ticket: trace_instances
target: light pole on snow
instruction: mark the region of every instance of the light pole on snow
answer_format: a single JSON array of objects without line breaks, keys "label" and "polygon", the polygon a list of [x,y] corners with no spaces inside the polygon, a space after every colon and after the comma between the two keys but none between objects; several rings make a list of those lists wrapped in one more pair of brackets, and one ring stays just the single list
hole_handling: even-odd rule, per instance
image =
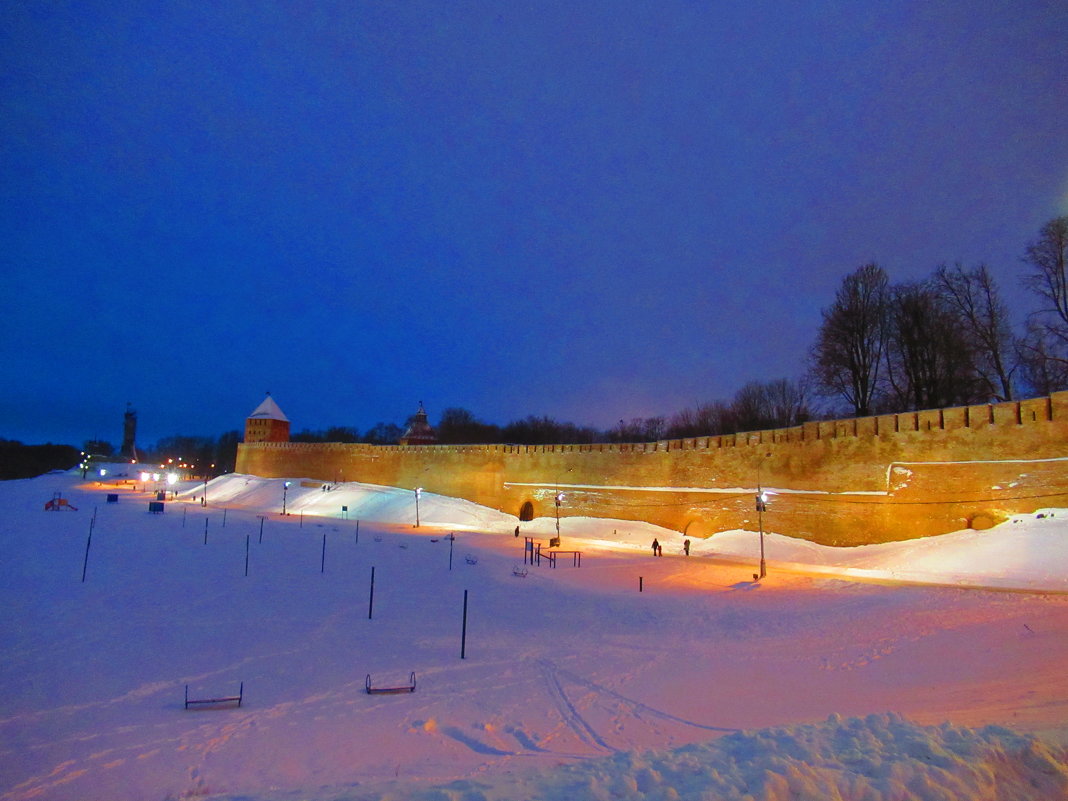
[{"label": "light pole on snow", "polygon": [[757,466],[757,476],[758,480],[757,492],[755,500],[756,510],[758,513],[758,520],[760,547],[760,552],[759,579],[763,579],[766,575],[765,547],[764,546],[764,532],[762,518],[763,514],[767,509],[768,493],[762,490],[761,477],[761,469],[764,459],[771,454],[767,452],[760,457]]},{"label": "light pole on snow", "polygon": [[416,519],[415,526],[417,529],[420,525],[419,508],[419,502],[422,490],[423,488],[419,487],[414,490],[415,496]]},{"label": "light pole on snow", "polygon": [[565,497],[564,493],[560,492],[555,497],[556,523],[556,531],[557,547],[559,547],[560,533],[560,507]]},{"label": "light pole on snow", "polygon": [[283,504],[282,513],[284,517],[287,513],[286,511],[287,495],[288,489],[291,482],[285,480],[283,487]]}]

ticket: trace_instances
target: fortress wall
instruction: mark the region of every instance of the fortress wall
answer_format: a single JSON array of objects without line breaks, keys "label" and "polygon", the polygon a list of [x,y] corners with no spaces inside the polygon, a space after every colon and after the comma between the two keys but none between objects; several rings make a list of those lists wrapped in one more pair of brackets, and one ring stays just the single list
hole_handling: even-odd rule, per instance
[{"label": "fortress wall", "polygon": [[698,537],[733,528],[757,529],[754,495],[757,484],[777,490],[764,517],[765,529],[829,544],[857,544],[932,535],[971,526],[987,527],[1011,514],[1048,506],[1068,506],[1068,392],[1026,401],[807,423],[793,428],[643,443],[564,445],[387,446],[286,443],[247,443],[240,446],[237,471],[267,476],[309,477],[329,482],[352,480],[428,491],[463,498],[517,515],[528,502],[535,516],[554,516],[556,492],[565,493],[560,516],[585,515],[649,521]]}]

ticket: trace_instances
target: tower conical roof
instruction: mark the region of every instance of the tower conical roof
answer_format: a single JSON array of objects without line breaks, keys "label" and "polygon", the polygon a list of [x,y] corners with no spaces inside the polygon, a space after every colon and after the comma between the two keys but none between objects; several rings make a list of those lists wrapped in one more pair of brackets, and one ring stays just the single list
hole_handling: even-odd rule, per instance
[{"label": "tower conical roof", "polygon": [[269,419],[290,422],[277,404],[270,395],[269,392],[263,402],[249,415],[249,419]]}]

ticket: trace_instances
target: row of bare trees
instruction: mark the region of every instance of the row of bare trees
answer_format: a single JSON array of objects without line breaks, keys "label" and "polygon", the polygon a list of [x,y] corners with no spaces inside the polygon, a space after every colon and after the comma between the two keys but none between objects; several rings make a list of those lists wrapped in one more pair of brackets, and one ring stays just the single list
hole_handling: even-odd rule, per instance
[{"label": "row of bare trees", "polygon": [[844,278],[832,304],[823,311],[823,320],[812,353],[811,379],[817,392],[846,405],[858,417],[875,413],[1011,400],[1019,387],[1038,395],[1068,388],[1068,286],[1065,267],[1068,250],[1068,216],[1050,220],[1026,251],[1027,284],[1043,303],[1030,317],[1021,336],[1014,336],[1008,311],[988,267],[940,266],[927,280],[891,285],[885,271],[876,264],[866,264]]}]

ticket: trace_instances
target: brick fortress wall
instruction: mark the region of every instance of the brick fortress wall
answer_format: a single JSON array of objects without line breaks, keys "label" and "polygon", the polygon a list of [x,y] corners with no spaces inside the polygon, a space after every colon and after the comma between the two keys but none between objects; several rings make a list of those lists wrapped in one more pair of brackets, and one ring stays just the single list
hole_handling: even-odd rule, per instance
[{"label": "brick fortress wall", "polygon": [[427,491],[466,499],[523,517],[524,507],[535,517],[554,515],[557,491],[566,494],[559,514],[642,520],[700,537],[722,530],[758,527],[753,496],[758,483],[771,492],[764,529],[831,545],[855,545],[934,535],[968,527],[986,528],[1014,514],[1052,506],[1068,507],[1068,391],[1048,397],[1014,402],[812,423],[792,428],[634,444],[554,445],[389,446],[260,442],[240,444],[236,471],[268,477],[310,478],[326,482],[355,481]]}]

